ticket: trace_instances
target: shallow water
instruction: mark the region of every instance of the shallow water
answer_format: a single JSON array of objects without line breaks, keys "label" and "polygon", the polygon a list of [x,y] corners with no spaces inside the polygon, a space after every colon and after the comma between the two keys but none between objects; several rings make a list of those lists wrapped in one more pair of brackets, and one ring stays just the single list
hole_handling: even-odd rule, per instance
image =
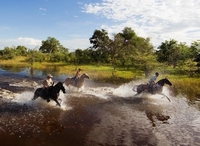
[{"label": "shallow water", "polygon": [[171,95],[166,86],[163,91],[171,100],[171,102],[159,95],[152,95],[144,94],[134,98],[135,93],[131,88],[139,82],[131,82],[117,87],[113,85],[95,83],[89,80],[86,81],[82,92],[79,92],[75,89],[64,86],[68,92],[66,94],[60,93],[61,103],[61,107],[56,106],[55,102],[52,101],[49,103],[39,98],[34,101],[31,100],[35,89],[40,86],[32,86],[32,82],[40,83],[40,79],[34,78],[29,79],[22,76],[13,77],[9,76],[4,76],[3,83],[1,80],[0,89],[0,140],[2,146],[11,146],[15,145],[26,146],[52,146],[56,145],[63,146],[135,146],[177,146],[200,145],[200,112],[198,108],[182,96],[174,97]]}]

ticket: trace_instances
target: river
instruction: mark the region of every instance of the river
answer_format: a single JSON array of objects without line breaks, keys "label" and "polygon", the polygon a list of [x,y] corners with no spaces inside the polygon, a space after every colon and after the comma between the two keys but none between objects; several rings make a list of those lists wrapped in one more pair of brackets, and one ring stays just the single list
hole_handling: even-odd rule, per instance
[{"label": "river", "polygon": [[[110,84],[102,84],[94,82],[90,79],[85,80],[84,88],[79,92],[75,89],[65,86],[67,94],[60,93],[61,103],[61,107],[56,106],[55,102],[48,103],[40,98],[34,101],[31,100],[33,96],[35,89],[41,86],[42,79],[44,78],[44,74],[40,72],[36,75],[30,75],[29,70],[25,69],[14,72],[10,70],[0,69],[0,140],[2,146],[52,146],[56,145],[61,146],[200,146],[200,112],[198,107],[188,102],[187,98],[181,95],[175,97],[168,91],[169,86],[164,87],[163,93],[171,99],[171,102],[159,95],[152,95],[144,94],[138,97],[134,97],[135,93],[131,88],[143,81],[134,82],[134,81],[118,86]],[[63,81],[67,75],[56,75],[54,79],[57,81]]]}]

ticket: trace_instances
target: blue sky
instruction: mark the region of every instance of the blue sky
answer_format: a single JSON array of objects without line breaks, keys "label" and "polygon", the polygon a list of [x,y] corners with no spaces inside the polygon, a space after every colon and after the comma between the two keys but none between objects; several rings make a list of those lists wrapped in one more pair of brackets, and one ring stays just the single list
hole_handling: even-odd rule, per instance
[{"label": "blue sky", "polygon": [[156,47],[166,40],[173,39],[177,40],[179,42],[185,42],[189,45],[194,41],[200,40],[200,0],[77,0],[79,1],[73,0],[0,0],[0,50],[7,46],[9,47],[23,45],[30,49],[39,48],[42,40],[46,40],[49,37],[54,37],[65,47],[73,51],[78,48],[85,49],[90,46],[89,39],[92,35],[95,29],[104,29],[108,32],[110,37],[115,33],[121,32],[126,27],[130,27],[141,37],[151,37],[151,43]]}]

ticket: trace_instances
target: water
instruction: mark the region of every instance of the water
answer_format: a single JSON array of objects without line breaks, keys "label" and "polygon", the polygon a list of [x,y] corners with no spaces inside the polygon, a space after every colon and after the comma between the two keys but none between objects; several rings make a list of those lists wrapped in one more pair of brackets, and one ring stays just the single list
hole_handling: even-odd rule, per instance
[{"label": "water", "polygon": [[[59,107],[52,101],[48,103],[40,98],[34,101],[31,100],[34,90],[25,90],[21,92],[13,92],[0,88],[0,135],[1,145],[9,146],[9,145],[32,146],[32,145],[49,146],[57,145],[62,146],[117,146],[164,146],[177,146],[200,145],[200,111],[193,105],[188,104],[188,100],[184,97],[180,95],[177,98],[172,96],[166,86],[163,91],[171,100],[171,102],[159,95],[152,95],[144,94],[138,97],[133,97],[135,93],[132,91],[132,87],[139,82],[132,82],[116,87],[112,85],[104,84],[103,86],[86,79],[84,88],[81,93],[74,89],[72,90],[65,86],[67,91],[66,95],[60,92],[60,97],[62,101],[61,108]],[[27,80],[25,81],[14,82],[10,85],[18,87],[28,87]],[[35,81],[35,79],[31,79],[31,81]],[[39,83],[35,88],[39,87]]]}]

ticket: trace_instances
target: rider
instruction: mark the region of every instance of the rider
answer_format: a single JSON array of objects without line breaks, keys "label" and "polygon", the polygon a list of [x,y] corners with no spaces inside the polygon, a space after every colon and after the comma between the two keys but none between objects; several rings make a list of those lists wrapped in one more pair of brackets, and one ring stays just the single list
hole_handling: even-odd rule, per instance
[{"label": "rider", "polygon": [[156,71],[155,75],[150,78],[149,83],[149,88],[151,93],[153,94],[153,85],[154,85],[156,80],[159,75],[158,71],[157,73]]},{"label": "rider", "polygon": [[[49,93],[49,88],[53,86],[54,84],[53,80],[52,79],[53,76],[50,74],[48,74],[47,77],[43,82],[43,88],[46,90],[44,90],[46,95],[50,94]],[[50,101],[48,97],[47,102],[49,102]]]},{"label": "rider", "polygon": [[45,88],[49,88],[47,87],[53,86],[54,83],[52,79],[53,76],[50,74],[48,74],[47,77],[43,82],[43,87]]},{"label": "rider", "polygon": [[76,73],[74,77],[73,77],[75,80],[75,84],[77,84],[77,82],[80,77],[81,69],[79,68]]}]

